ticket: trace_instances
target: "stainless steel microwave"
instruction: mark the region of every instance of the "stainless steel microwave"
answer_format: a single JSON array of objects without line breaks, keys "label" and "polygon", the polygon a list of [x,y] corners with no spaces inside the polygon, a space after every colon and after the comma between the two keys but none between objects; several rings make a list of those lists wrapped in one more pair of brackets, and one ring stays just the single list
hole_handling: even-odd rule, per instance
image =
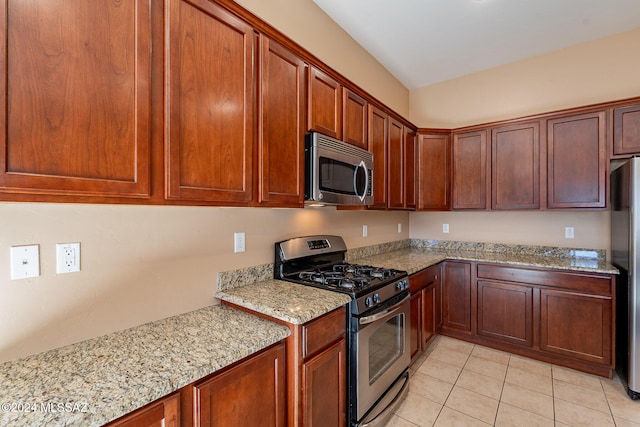
[{"label": "stainless steel microwave", "polygon": [[342,205],[361,206],[373,204],[373,154],[367,151],[333,138],[313,132],[307,135],[305,143],[305,202],[310,203],[316,203],[330,205]]}]

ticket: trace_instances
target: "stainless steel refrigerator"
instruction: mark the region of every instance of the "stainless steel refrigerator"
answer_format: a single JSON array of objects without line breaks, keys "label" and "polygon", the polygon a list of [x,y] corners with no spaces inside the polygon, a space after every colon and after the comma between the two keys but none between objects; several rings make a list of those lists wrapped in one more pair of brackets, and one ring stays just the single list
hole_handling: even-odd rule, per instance
[{"label": "stainless steel refrigerator", "polygon": [[611,171],[611,236],[612,262],[620,271],[616,288],[616,369],[626,385],[628,394],[634,399],[640,398],[640,158],[633,157],[615,169]]}]

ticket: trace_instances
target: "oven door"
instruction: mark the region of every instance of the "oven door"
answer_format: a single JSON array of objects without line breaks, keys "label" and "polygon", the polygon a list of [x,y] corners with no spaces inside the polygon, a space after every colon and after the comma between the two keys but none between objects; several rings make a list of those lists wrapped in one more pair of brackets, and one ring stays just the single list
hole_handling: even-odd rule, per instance
[{"label": "oven door", "polygon": [[[367,419],[380,418],[378,414],[388,411],[376,404],[375,414],[367,414],[381,398],[386,402],[399,403],[397,397],[405,391],[407,379],[401,378],[407,371],[410,361],[410,352],[409,348],[410,336],[409,324],[410,302],[409,294],[401,300],[391,306],[383,307],[367,313],[353,322],[356,329],[353,340],[356,366],[354,405],[352,417],[359,421],[364,422],[363,417],[367,415]],[[396,396],[384,396],[387,391],[391,393],[396,393]],[[397,387],[395,382],[402,383],[403,387]]]}]

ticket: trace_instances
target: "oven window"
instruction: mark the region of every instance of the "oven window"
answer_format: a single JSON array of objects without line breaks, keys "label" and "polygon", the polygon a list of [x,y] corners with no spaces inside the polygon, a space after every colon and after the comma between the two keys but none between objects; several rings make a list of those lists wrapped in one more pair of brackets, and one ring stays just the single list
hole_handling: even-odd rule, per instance
[{"label": "oven window", "polygon": [[373,384],[403,353],[404,349],[404,314],[399,314],[388,320],[375,331],[369,338],[369,385]]},{"label": "oven window", "polygon": [[320,171],[319,182],[321,190],[336,193],[351,195],[355,194],[354,187],[354,177],[356,166],[325,157],[319,157],[319,163]]}]

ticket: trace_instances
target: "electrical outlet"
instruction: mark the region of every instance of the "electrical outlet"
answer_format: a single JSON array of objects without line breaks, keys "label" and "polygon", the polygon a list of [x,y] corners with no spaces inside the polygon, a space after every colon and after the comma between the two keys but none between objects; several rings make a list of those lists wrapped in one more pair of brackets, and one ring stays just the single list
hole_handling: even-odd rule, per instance
[{"label": "electrical outlet", "polygon": [[574,227],[565,227],[565,238],[569,239],[573,239],[574,237]]},{"label": "electrical outlet", "polygon": [[56,274],[62,274],[76,272],[80,272],[80,243],[66,243],[64,244],[56,244]]},{"label": "electrical outlet", "polygon": [[445,233],[449,233],[449,224],[446,224],[446,223],[442,225],[442,232]]},{"label": "electrical outlet", "polygon": [[235,233],[234,234],[234,252],[236,253],[245,252],[245,233],[243,232],[237,232]]},{"label": "electrical outlet", "polygon": [[39,245],[26,245],[24,246],[13,246],[10,248],[11,260],[11,280],[23,279],[40,276],[39,255]]},{"label": "electrical outlet", "polygon": [[400,223],[398,223],[397,227],[398,233],[401,233],[402,231],[402,224]]},{"label": "electrical outlet", "polygon": [[367,225],[363,225],[362,228],[362,235],[363,237],[367,237],[368,235],[368,227]]}]

